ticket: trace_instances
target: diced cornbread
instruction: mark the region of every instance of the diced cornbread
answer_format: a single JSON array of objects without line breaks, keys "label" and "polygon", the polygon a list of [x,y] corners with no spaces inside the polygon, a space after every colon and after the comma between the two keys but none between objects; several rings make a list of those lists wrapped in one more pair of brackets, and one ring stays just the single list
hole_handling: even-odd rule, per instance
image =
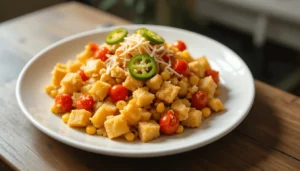
[{"label": "diced cornbread", "polygon": [[214,97],[215,92],[217,87],[217,84],[216,84],[211,76],[207,76],[209,77],[206,77],[200,80],[199,85],[199,89],[205,92],[208,96],[209,97]]},{"label": "diced cornbread", "polygon": [[123,115],[119,115],[115,116],[112,116],[108,117],[104,124],[107,134],[110,139],[118,137],[130,131],[128,126],[126,120],[125,120]]},{"label": "diced cornbread", "polygon": [[194,61],[189,63],[188,63],[190,70],[191,71],[196,74],[196,76],[200,77],[200,78],[204,77],[205,73],[205,70],[204,65],[203,67],[199,61]]},{"label": "diced cornbread", "polygon": [[163,81],[161,75],[157,74],[156,75],[147,81],[146,83],[149,88],[153,90],[158,90],[160,87]]},{"label": "diced cornbread", "polygon": [[99,81],[97,81],[89,91],[90,94],[94,94],[95,95],[102,101],[103,101],[105,97],[106,97],[108,93],[110,88],[111,88],[111,85],[105,82]]},{"label": "diced cornbread", "polygon": [[99,128],[103,126],[104,126],[104,122],[106,121],[107,116],[114,115],[116,113],[117,109],[115,105],[113,103],[109,102],[104,102],[101,107],[98,108],[95,113],[91,119],[92,124],[97,128]]},{"label": "diced cornbread", "polygon": [[187,99],[179,99],[179,101],[181,101],[185,106],[190,107],[191,107],[191,104],[189,100]]},{"label": "diced cornbread", "polygon": [[100,81],[104,82],[108,82],[107,83],[112,79],[110,75],[106,73],[103,73],[100,78]]},{"label": "diced cornbread", "polygon": [[148,111],[142,108],[140,108],[138,109],[140,114],[141,114],[141,117],[140,121],[146,121],[150,120],[151,116],[151,113]]},{"label": "diced cornbread", "polygon": [[181,100],[177,100],[173,102],[171,106],[171,109],[174,110],[175,113],[178,114],[180,122],[181,121],[186,120],[188,117],[188,113],[190,109],[191,108],[187,107],[184,103],[183,104]]},{"label": "diced cornbread", "polygon": [[155,95],[149,92],[147,88],[143,87],[145,88],[140,88],[134,91],[133,94],[133,98],[136,99],[136,102],[139,107],[143,107],[151,104],[155,97]]},{"label": "diced cornbread", "polygon": [[204,56],[201,57],[197,59],[200,63],[205,69],[206,70],[210,70],[211,68],[209,63],[206,57]]},{"label": "diced cornbread", "polygon": [[88,119],[92,116],[91,112],[88,111],[84,109],[80,109],[78,110],[72,110],[70,116],[69,114],[68,125],[71,127],[85,127],[89,125],[90,124],[90,120]]},{"label": "diced cornbread", "polygon": [[63,65],[58,63],[57,65],[56,63],[56,65],[51,73],[52,75],[52,84],[56,86],[59,86],[62,79],[64,78],[67,73],[66,67]]},{"label": "diced cornbread", "polygon": [[80,90],[83,94],[88,93],[88,92],[92,87],[94,85],[90,84],[86,84],[80,88],[82,89]]},{"label": "diced cornbread", "polygon": [[140,140],[143,142],[147,142],[152,140],[158,137],[159,137],[160,133],[160,128],[159,124],[155,123],[157,122],[152,120],[151,121],[145,122],[139,122],[138,128],[139,136]]},{"label": "diced cornbread", "polygon": [[67,69],[67,72],[76,72],[81,68],[82,64],[81,62],[80,64],[80,62],[76,60],[77,61],[73,61],[69,60],[66,65]]},{"label": "diced cornbread", "polygon": [[187,82],[183,80],[181,80],[178,84],[179,88],[180,86],[180,90],[178,94],[178,95],[182,97],[186,95],[188,91],[188,86],[189,86],[188,82]]},{"label": "diced cornbread", "polygon": [[216,112],[224,110],[224,107],[220,99],[216,98],[217,99],[212,98],[208,100],[208,106],[213,110]]},{"label": "diced cornbread", "polygon": [[82,93],[74,92],[72,96],[73,103],[72,106],[76,107],[76,103],[78,98],[82,95]]},{"label": "diced cornbread", "polygon": [[94,73],[95,74],[99,74],[100,69],[101,69],[106,67],[105,63],[101,60],[99,59],[95,59],[97,60],[91,60],[87,61],[87,63],[85,67],[84,71],[87,77],[92,77]]},{"label": "diced cornbread", "polygon": [[78,73],[67,73],[63,79],[62,79],[60,84],[62,89],[61,89],[63,93],[65,93],[72,94],[72,93],[80,90],[82,85],[83,85],[82,79],[81,78]]},{"label": "diced cornbread", "polygon": [[117,66],[112,67],[110,73],[111,71],[111,77],[116,78],[121,78],[122,79],[126,77],[125,75],[125,71],[120,67],[116,65]]},{"label": "diced cornbread", "polygon": [[199,127],[201,125],[202,117],[202,112],[199,110],[194,109],[196,108],[191,108],[188,114],[188,118],[180,123],[182,123],[182,125],[189,127]]},{"label": "diced cornbread", "polygon": [[136,100],[134,99],[132,100],[126,105],[124,109],[120,111],[121,115],[123,115],[125,120],[126,120],[129,125],[136,125],[139,121],[141,118],[141,114],[138,109],[138,107],[136,103]]},{"label": "diced cornbread", "polygon": [[83,64],[85,64],[87,60],[91,57],[92,57],[93,53],[92,52],[88,46],[86,46],[84,51],[82,52],[78,55],[77,56],[77,60]]},{"label": "diced cornbread", "polygon": [[134,91],[139,88],[143,86],[143,82],[135,79],[131,76],[129,75],[123,83],[122,85],[128,89],[132,91]]},{"label": "diced cornbread", "polygon": [[161,100],[163,100],[168,103],[172,103],[173,101],[177,96],[179,92],[180,89],[181,88],[170,83],[170,81],[164,81],[163,85],[162,86],[156,94],[157,98]]}]

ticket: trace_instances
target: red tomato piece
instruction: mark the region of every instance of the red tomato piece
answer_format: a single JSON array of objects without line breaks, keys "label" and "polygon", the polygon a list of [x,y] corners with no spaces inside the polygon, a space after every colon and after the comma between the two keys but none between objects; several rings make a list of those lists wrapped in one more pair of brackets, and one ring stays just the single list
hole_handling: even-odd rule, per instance
[{"label": "red tomato piece", "polygon": [[184,42],[180,40],[178,40],[174,42],[173,45],[173,46],[177,47],[179,51],[183,51],[186,50],[187,47],[186,46]]},{"label": "red tomato piece", "polygon": [[88,46],[92,52],[96,52],[99,48],[99,47],[96,43],[92,42],[91,41],[88,45]]},{"label": "red tomato piece", "polygon": [[126,88],[120,84],[117,84],[115,85],[111,88],[110,89],[109,94],[112,100],[116,102],[121,100],[125,100],[128,95],[128,89]]},{"label": "red tomato piece", "polygon": [[59,107],[63,110],[62,111],[66,113],[67,112],[71,111],[72,107],[73,100],[72,99],[70,95],[68,94],[58,94],[55,99],[55,104],[59,106],[61,106]]},{"label": "red tomato piece", "polygon": [[82,109],[89,110],[93,109],[93,106],[95,102],[92,96],[88,94],[83,94],[85,95],[82,95],[77,99],[76,104],[76,108],[78,109]]},{"label": "red tomato piece", "polygon": [[185,76],[187,76],[189,72],[189,67],[186,61],[185,61],[181,59],[176,59],[175,64],[174,63],[173,68],[176,72]]},{"label": "red tomato piece", "polygon": [[174,59],[174,55],[172,53],[168,53],[166,54],[161,58],[166,62],[170,61],[169,60],[173,61]]},{"label": "red tomato piece", "polygon": [[212,76],[213,79],[216,84],[220,83],[219,82],[219,72],[214,70],[208,70],[205,72],[205,76]]},{"label": "red tomato piece", "polygon": [[95,55],[95,59],[102,59],[100,60],[105,61],[109,58],[105,55],[109,54],[109,50],[105,47],[101,47],[100,49],[96,51]]},{"label": "red tomato piece", "polygon": [[84,81],[85,81],[89,79],[89,77],[87,77],[83,70],[79,69],[81,70],[78,70],[78,74],[79,74],[83,82]]},{"label": "red tomato piece", "polygon": [[208,100],[207,94],[206,93],[202,91],[197,91],[199,92],[194,93],[192,96],[191,102],[192,106],[199,110],[207,106]]},{"label": "red tomato piece", "polygon": [[160,124],[160,129],[163,134],[170,135],[175,133],[178,128],[179,124],[179,118],[178,116],[173,110],[169,110],[168,112],[161,116],[159,124]]}]

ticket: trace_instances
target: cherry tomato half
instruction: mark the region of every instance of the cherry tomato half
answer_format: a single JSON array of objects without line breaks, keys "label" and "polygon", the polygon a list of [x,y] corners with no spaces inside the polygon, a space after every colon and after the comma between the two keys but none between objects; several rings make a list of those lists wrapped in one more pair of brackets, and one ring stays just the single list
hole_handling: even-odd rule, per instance
[{"label": "cherry tomato half", "polygon": [[89,79],[89,77],[87,77],[83,70],[79,69],[81,70],[78,70],[78,74],[79,74],[83,82],[84,81],[85,81]]},{"label": "cherry tomato half", "polygon": [[186,61],[185,61],[181,59],[176,59],[175,64],[174,62],[173,68],[176,72],[185,76],[188,75],[189,71],[189,67]]},{"label": "cherry tomato half", "polygon": [[202,91],[197,91],[199,92],[194,93],[192,96],[191,102],[193,107],[194,107],[199,110],[207,106],[208,100],[207,94],[206,93]]},{"label": "cherry tomato half", "polygon": [[94,101],[93,97],[92,96],[88,94],[83,94],[85,95],[82,95],[77,99],[76,104],[76,108],[78,109],[82,109],[89,110],[93,109]]},{"label": "cherry tomato half", "polygon": [[159,124],[160,124],[160,129],[163,134],[170,135],[175,133],[178,128],[179,124],[179,118],[177,114],[176,113],[175,114],[173,110],[169,110],[168,112],[161,116]]},{"label": "cherry tomato half", "polygon": [[174,42],[173,45],[173,46],[177,47],[179,51],[183,51],[186,50],[186,46],[184,42],[180,40],[178,40]]},{"label": "cherry tomato half", "polygon": [[128,95],[128,89],[126,88],[120,84],[117,84],[113,86],[112,87],[109,92],[109,94],[112,100],[116,102],[121,100],[125,100]]},{"label": "cherry tomato half", "polygon": [[108,59],[106,55],[109,54],[109,50],[105,47],[101,47],[100,49],[96,51],[95,55],[95,59],[101,59],[102,61],[106,61]]},{"label": "cherry tomato half", "polygon": [[174,55],[172,53],[168,53],[166,54],[161,58],[166,62],[170,61],[169,60],[173,61],[174,59]]},{"label": "cherry tomato half", "polygon": [[99,48],[99,47],[96,43],[92,42],[91,41],[88,45],[88,46],[92,52],[96,52]]},{"label": "cherry tomato half", "polygon": [[62,111],[66,113],[67,112],[71,111],[72,107],[73,100],[72,99],[70,95],[68,94],[58,94],[55,99],[55,104],[59,106],[61,106],[59,107],[63,110]]},{"label": "cherry tomato half", "polygon": [[212,76],[213,79],[216,84],[220,83],[219,82],[219,72],[218,72],[214,70],[208,70],[205,72],[205,76]]}]

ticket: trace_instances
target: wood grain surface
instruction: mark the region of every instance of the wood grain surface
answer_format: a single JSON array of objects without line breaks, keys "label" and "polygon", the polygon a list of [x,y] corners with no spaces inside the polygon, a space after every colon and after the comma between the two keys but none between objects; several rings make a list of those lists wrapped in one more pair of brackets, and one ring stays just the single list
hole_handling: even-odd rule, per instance
[{"label": "wood grain surface", "polygon": [[116,25],[131,24],[126,21],[78,3],[72,2],[55,6],[20,17],[0,24],[0,117],[0,163],[0,170],[10,167],[14,169],[27,170],[120,170],[164,170],[173,167],[179,170],[300,170],[300,102],[299,98],[258,81],[256,81],[256,96],[253,107],[249,114],[239,127],[222,139],[204,147],[188,152],[176,155],[156,158],[144,159],[121,158],[105,156],[79,150],[61,143],[44,134],[34,127],[23,115],[16,102],[15,93],[16,79],[22,68],[29,59],[39,51],[54,42],[70,35],[95,28],[99,24],[111,22]]}]

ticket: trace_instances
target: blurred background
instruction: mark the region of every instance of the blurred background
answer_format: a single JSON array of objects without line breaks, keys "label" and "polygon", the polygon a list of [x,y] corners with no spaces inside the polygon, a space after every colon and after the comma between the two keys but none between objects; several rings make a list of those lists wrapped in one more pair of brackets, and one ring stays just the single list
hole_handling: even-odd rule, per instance
[{"label": "blurred background", "polygon": [[[238,54],[247,64],[251,70],[255,78],[284,90],[300,96],[300,0],[184,0],[84,0],[77,0],[80,2],[113,14],[128,20],[134,23],[141,23],[167,25],[181,28],[193,31],[210,37],[226,45]],[[49,6],[68,1],[69,0],[10,0],[8,1],[0,0],[0,22],[2,22]],[[115,23],[105,23],[112,26]],[[9,6],[14,8],[6,8]]]}]

